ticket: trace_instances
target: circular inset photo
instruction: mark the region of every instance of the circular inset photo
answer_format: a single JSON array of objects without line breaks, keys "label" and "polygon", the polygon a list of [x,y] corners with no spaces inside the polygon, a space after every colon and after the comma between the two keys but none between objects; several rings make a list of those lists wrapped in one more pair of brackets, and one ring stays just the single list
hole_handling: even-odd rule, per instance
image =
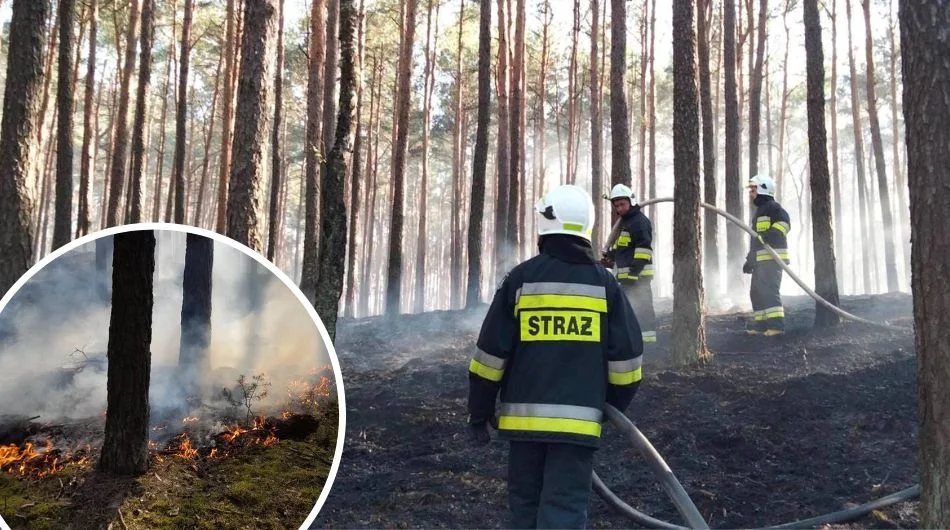
[{"label": "circular inset photo", "polygon": [[253,251],[213,232],[179,225],[141,224],[114,228],[76,240],[35,265],[0,301],[0,521],[12,528],[295,528],[308,526],[324,502],[338,467],[345,425],[345,402],[338,362],[325,327],[306,298],[286,275]]}]

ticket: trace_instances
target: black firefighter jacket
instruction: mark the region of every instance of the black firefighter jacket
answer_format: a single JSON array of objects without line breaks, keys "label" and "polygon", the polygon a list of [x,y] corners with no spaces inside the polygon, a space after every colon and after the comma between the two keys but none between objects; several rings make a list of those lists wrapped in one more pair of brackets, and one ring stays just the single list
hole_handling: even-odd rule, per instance
[{"label": "black firefighter jacket", "polygon": [[500,389],[501,401],[497,424],[501,439],[522,441],[563,442],[598,447],[605,401],[623,411],[633,398],[642,376],[641,364],[643,347],[640,329],[632,310],[616,279],[595,261],[590,244],[572,235],[542,236],[539,255],[517,266],[509,273],[496,293],[482,326],[475,355],[469,367],[470,390],[469,401],[470,421],[474,424],[489,421],[496,414],[496,397]]},{"label": "black firefighter jacket", "polygon": [[622,223],[618,237],[606,255],[616,264],[617,279],[623,282],[634,282],[641,279],[650,280],[654,274],[653,264],[652,233],[652,224],[638,205],[632,207],[628,213],[620,219]]},{"label": "black firefighter jacket", "polygon": [[757,263],[774,261],[773,256],[762,246],[762,240],[774,249],[786,264],[790,262],[787,241],[787,235],[790,229],[790,217],[781,205],[770,196],[761,195],[756,197],[754,204],[757,206],[751,225],[757,236],[750,239],[750,250],[746,258],[746,263],[753,266]]}]

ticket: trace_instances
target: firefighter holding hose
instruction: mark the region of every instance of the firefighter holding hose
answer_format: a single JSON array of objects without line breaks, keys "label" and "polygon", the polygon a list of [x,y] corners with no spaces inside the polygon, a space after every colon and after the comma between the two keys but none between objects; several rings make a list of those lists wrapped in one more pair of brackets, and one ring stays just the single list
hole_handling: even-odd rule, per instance
[{"label": "firefighter holding hose", "polygon": [[[509,441],[508,488],[511,526],[515,528],[585,528],[593,471],[593,455],[599,444],[606,402],[623,411],[630,404],[641,379],[642,340],[637,320],[616,279],[598,261],[590,241],[595,218],[591,196],[580,187],[565,184],[550,191],[536,205],[540,254],[512,268],[496,292],[484,321],[469,368],[469,431],[480,444],[489,442],[488,423],[496,425],[500,438]],[[500,405],[496,419],[496,396],[500,393]]]},{"label": "firefighter holding hose", "polygon": [[603,262],[608,265],[616,264],[616,276],[629,300],[633,308],[642,331],[642,339],[645,345],[656,343],[656,317],[653,303],[652,280],[654,275],[652,242],[653,230],[651,221],[642,211],[631,188],[623,184],[617,184],[612,189],[609,196],[614,211],[620,218],[620,231],[604,257]]},{"label": "firefighter holding hose", "polygon": [[763,243],[767,244],[774,249],[784,263],[789,264],[789,257],[787,245],[787,235],[790,229],[790,218],[787,212],[774,198],[776,188],[775,181],[767,175],[757,175],[748,181],[749,198],[757,208],[752,221],[752,229],[758,234],[750,241],[750,249],[743,268],[743,273],[752,274],[750,295],[753,308],[753,318],[747,325],[747,333],[771,336],[781,335],[785,332],[784,313],[780,292],[783,270],[768,250],[764,248]]}]

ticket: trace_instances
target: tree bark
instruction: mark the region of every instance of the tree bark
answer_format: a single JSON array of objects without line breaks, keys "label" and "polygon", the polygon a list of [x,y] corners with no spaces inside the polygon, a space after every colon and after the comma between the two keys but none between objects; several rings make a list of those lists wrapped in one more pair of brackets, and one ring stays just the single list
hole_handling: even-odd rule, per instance
[{"label": "tree bark", "polygon": [[895,42],[895,30],[892,12],[892,0],[888,5],[889,16],[888,36],[890,48],[890,78],[892,141],[892,161],[895,178],[897,202],[896,224],[896,235],[903,252],[904,275],[906,280],[910,278],[910,266],[911,244],[909,233],[909,225],[908,208],[906,199],[907,189],[907,184],[901,161],[901,149],[897,90],[898,76],[897,59],[899,54]]},{"label": "tree bark", "polygon": [[320,187],[320,161],[324,154],[321,149],[323,100],[323,83],[333,81],[323,79],[323,68],[325,56],[326,26],[326,0],[314,0],[311,11],[307,97],[307,119],[305,145],[305,188],[306,202],[303,260],[300,288],[308,297],[315,292],[317,286],[318,264]]},{"label": "tree bark", "polygon": [[[161,218],[161,193],[163,182],[166,141],[166,125],[167,111],[172,74],[171,66],[175,59],[175,38],[178,32],[174,16],[172,22],[172,33],[169,46],[169,56],[166,62],[165,83],[163,88],[162,107],[159,122],[159,128],[160,136],[157,157],[157,172],[155,180],[152,215],[153,222],[159,222]],[[177,6],[177,0],[172,0],[172,7],[173,13]]]},{"label": "tree bark", "polygon": [[246,0],[237,106],[236,122],[232,150],[233,154],[231,183],[228,200],[228,236],[258,252],[264,251],[259,233],[260,201],[260,190],[265,160],[264,148],[266,141],[268,97],[276,29],[276,0]]},{"label": "tree bark", "polygon": [[185,396],[196,394],[202,377],[210,369],[209,350],[211,331],[214,243],[212,239],[196,234],[188,233],[186,237],[186,246],[182,290],[181,329],[178,367],[180,387]]},{"label": "tree bark", "polygon": [[640,110],[639,118],[638,157],[639,194],[642,199],[647,193],[647,133],[649,117],[647,103],[649,91],[648,81],[649,23],[649,0],[644,0],[641,8],[640,25],[640,41],[641,49],[639,67],[640,74],[639,78]]},{"label": "tree bark", "polygon": [[[742,187],[740,171],[740,147],[741,131],[739,127],[739,108],[737,98],[736,69],[737,60],[736,53],[736,13],[734,0],[724,0],[723,25],[724,42],[723,59],[724,63],[725,131],[725,172],[726,206],[727,212],[741,219],[745,217],[742,206]],[[730,298],[737,300],[745,296],[741,291],[742,282],[739,274],[744,256],[744,231],[730,223],[727,227],[727,282]]]},{"label": "tree bark", "polygon": [[[785,45],[782,72],[782,88],[779,117],[778,146],[778,157],[776,167],[776,173],[774,176],[776,183],[776,200],[781,203],[783,200],[785,172],[785,145],[787,118],[788,97],[789,93],[788,86],[788,60],[790,37],[790,28],[788,22],[788,14],[792,6],[792,0],[786,0],[782,19],[785,32]],[[832,83],[836,82],[833,78]]]},{"label": "tree bark", "polygon": [[[591,192],[595,205],[595,219],[592,240],[596,242],[603,242],[603,234],[600,196],[603,191],[603,108],[600,66],[600,60],[599,41],[603,30],[600,26],[600,0],[591,0],[591,7],[592,18],[591,25],[590,80],[591,127],[590,131],[591,137],[590,143],[591,153]],[[544,86],[542,82],[541,89],[542,103],[544,95]],[[543,161],[544,155],[542,150],[541,155]],[[542,126],[542,135],[544,130]]]},{"label": "tree bark", "polygon": [[236,38],[237,28],[235,5],[236,0],[227,0],[226,9],[226,40],[224,48],[225,60],[224,98],[222,118],[221,151],[220,155],[217,206],[216,229],[218,233],[226,233],[227,208],[226,208],[229,185],[231,158],[231,148],[233,139],[235,84],[237,66],[237,51],[239,44]]},{"label": "tree bark", "polygon": [[125,60],[122,72],[119,90],[117,114],[115,118],[116,123],[115,136],[112,149],[111,178],[106,225],[111,227],[121,223],[119,207],[124,189],[127,162],[128,138],[128,113],[131,85],[131,78],[134,72],[136,43],[135,39],[139,13],[139,0],[131,0],[126,38]]},{"label": "tree bark", "polygon": [[694,0],[673,0],[673,39],[677,44],[673,50],[674,102],[674,216],[677,220],[673,230],[674,240],[674,287],[672,343],[671,348],[677,363],[684,364],[705,360],[710,357],[705,345],[704,314],[700,242],[699,118],[698,113],[699,102],[696,87],[695,47],[696,39],[693,28]]},{"label": "tree bark", "polygon": [[629,129],[624,79],[626,68],[626,9],[625,0],[611,0],[611,15],[610,98],[611,130],[611,184],[631,184]]},{"label": "tree bark", "polygon": [[450,272],[450,309],[461,307],[462,287],[461,214],[463,210],[463,162],[464,156],[463,129],[463,111],[462,107],[463,87],[462,61],[463,45],[463,28],[465,0],[461,0],[459,14],[457,31],[456,70],[454,93],[453,97],[454,115],[452,146],[453,157],[452,164],[452,195],[456,200],[452,212],[452,249],[449,266]]},{"label": "tree bark", "polygon": [[274,81],[274,114],[271,141],[271,176],[268,233],[267,259],[274,262],[278,243],[278,218],[281,214],[279,207],[279,197],[283,176],[282,172],[281,141],[282,110],[283,100],[284,41],[284,0],[278,0],[278,20],[277,53]]},{"label": "tree bark", "polygon": [[151,72],[154,25],[153,5],[152,0],[142,0],[139,76],[132,136],[132,164],[130,188],[131,194],[129,223],[136,223],[142,221],[142,213],[143,175],[145,162],[147,157],[144,140],[146,125]]},{"label": "tree bark", "polygon": [[[364,2],[360,0],[357,18],[357,60],[360,68],[355,81],[356,85],[355,134],[351,167],[349,168],[351,181],[350,192],[349,241],[347,248],[348,259],[347,268],[347,281],[345,303],[345,315],[349,318],[355,317],[357,300],[356,293],[357,276],[366,266],[365,262],[360,264],[358,272],[357,267],[357,255],[359,250],[360,234],[359,230],[362,218],[360,214],[363,194],[362,155],[363,140],[362,135],[363,128],[362,123],[363,99],[364,31],[365,25]],[[369,148],[371,144],[367,143],[367,159],[369,159]],[[364,229],[362,237],[366,238]]]},{"label": "tree bark", "polygon": [[75,0],[59,0],[59,12],[60,22],[57,95],[57,105],[60,109],[57,125],[57,143],[55,209],[55,219],[52,245],[54,250],[70,241],[72,232],[73,158],[73,83],[72,78],[73,42],[73,32],[75,24]]},{"label": "tree bark", "polygon": [[[837,44],[832,49],[831,80],[829,101],[830,105],[832,171],[831,175],[834,199],[834,204],[832,213],[835,221],[835,248],[836,262],[836,274],[838,278],[843,278],[843,261],[844,253],[843,244],[844,236],[842,200],[840,178],[837,119],[838,108],[837,103]],[[837,0],[831,0],[832,43],[837,43]]]},{"label": "tree bark", "polygon": [[340,298],[342,292],[345,261],[347,216],[344,198],[344,179],[346,167],[346,153],[351,147],[356,77],[360,67],[354,48],[357,19],[357,14],[352,0],[340,0],[340,102],[335,141],[329,156],[328,169],[324,176],[322,190],[322,246],[325,250],[320,256],[320,277],[321,287],[315,298],[315,308],[326,325],[331,340],[335,340],[336,325]]},{"label": "tree bark", "polygon": [[[757,33],[758,41],[756,45],[754,69],[750,72],[749,121],[749,178],[759,173],[758,167],[761,112],[761,94],[762,90],[764,54],[767,34],[767,22],[768,0],[760,0]],[[750,31],[757,29],[750,26]],[[750,6],[750,18],[751,16],[751,4]]]},{"label": "tree bark", "polygon": [[478,66],[478,101],[476,135],[473,156],[473,172],[471,194],[471,207],[469,217],[468,250],[468,283],[466,307],[472,308],[480,303],[481,259],[482,222],[485,205],[485,192],[488,146],[488,132],[490,117],[490,57],[491,31],[491,9],[490,2],[480,2]]},{"label": "tree bark", "polygon": [[45,23],[51,11],[47,1],[15,0],[12,9],[2,120],[0,127],[0,226],[4,227],[0,232],[0,296],[1,298],[28,269],[32,260],[32,237],[31,206],[26,184],[34,153],[32,142],[39,119],[37,115],[43,72],[43,52],[45,45]]},{"label": "tree bark", "polygon": [[[832,217],[825,122],[824,69],[824,59],[822,47],[822,35],[817,0],[803,0],[807,73],[807,99],[811,209],[814,256],[815,291],[824,299],[837,306],[839,302],[832,225]],[[838,325],[840,317],[821,303],[816,302],[815,327],[822,328]]]},{"label": "tree bark", "polygon": [[921,528],[950,528],[950,342],[946,331],[950,323],[950,299],[946,287],[950,281],[950,270],[946,265],[950,256],[950,194],[934,192],[950,184],[950,133],[946,126],[950,117],[950,71],[946,59],[950,54],[950,41],[946,30],[950,25],[950,4],[945,0],[926,3],[901,0],[899,13],[903,78],[903,99],[911,221],[912,255],[912,287],[916,336],[918,392],[918,456],[921,488],[920,523]]},{"label": "tree bark", "polygon": [[[857,171],[858,187],[857,191],[860,216],[860,240],[867,242],[870,241],[870,227],[868,217],[870,209],[867,198],[867,185],[865,179],[864,142],[860,114],[860,106],[858,98],[857,76],[853,51],[851,0],[845,0],[848,31],[849,65],[852,119],[854,138],[854,160]],[[864,283],[864,293],[872,293],[871,271],[872,261],[877,259],[870,251],[871,245],[859,245],[862,249],[862,264]]]},{"label": "tree bark", "polygon": [[431,114],[432,97],[434,86],[434,73],[435,61],[434,52],[437,48],[437,34],[433,37],[433,23],[437,28],[439,7],[437,3],[434,23],[432,15],[432,0],[428,0],[427,9],[427,20],[423,96],[423,118],[420,196],[420,204],[416,256],[414,307],[414,311],[420,313],[425,310],[426,261],[428,233],[427,227],[428,211],[428,185]]},{"label": "tree bark", "polygon": [[[88,234],[90,226],[90,213],[89,202],[90,184],[95,172],[95,158],[97,129],[96,124],[98,113],[93,113],[93,101],[95,97],[95,69],[97,45],[98,10],[98,0],[89,0],[90,31],[89,38],[89,49],[87,61],[87,70],[85,82],[83,132],[83,138],[81,150],[80,179],[76,238]],[[98,110],[98,102],[94,108]]]},{"label": "tree bark", "polygon": [[389,247],[390,254],[387,275],[386,313],[390,315],[398,314],[401,308],[402,252],[402,241],[404,234],[404,202],[406,154],[408,141],[408,121],[411,93],[412,51],[414,40],[417,0],[407,0],[405,16],[403,22],[398,73],[398,83],[396,95],[396,137],[393,149],[392,180],[393,193]]},{"label": "tree bark", "polygon": [[510,121],[508,81],[509,77],[508,58],[508,26],[504,1],[497,1],[498,20],[498,51],[496,66],[497,108],[497,164],[495,233],[496,267],[496,283],[509,270],[512,263],[510,256],[514,250],[508,246],[508,229],[507,218],[510,200],[509,195],[510,168],[509,149],[510,145],[509,132]]},{"label": "tree bark", "polygon": [[576,176],[574,171],[575,161],[577,154],[575,148],[575,137],[578,129],[577,122],[577,97],[578,87],[577,78],[577,52],[580,29],[580,0],[573,0],[573,20],[571,34],[571,43],[568,72],[567,121],[568,122],[567,133],[566,173],[564,178],[567,184],[575,184]]},{"label": "tree bark", "polygon": [[[206,191],[209,187],[209,168],[211,157],[211,142],[214,132],[215,116],[217,109],[218,96],[220,85],[223,57],[219,56],[215,72],[211,103],[208,116],[206,120],[207,130],[204,141],[201,174],[198,183],[197,197],[195,201],[195,208],[193,218],[193,224],[196,226],[202,226],[202,213],[204,205]],[[279,128],[274,126],[274,134],[280,133]],[[275,102],[275,115],[280,107]]]},{"label": "tree bark", "polygon": [[524,164],[525,142],[522,116],[524,112],[525,93],[524,86],[525,52],[525,0],[515,0],[515,33],[512,52],[510,127],[510,154],[509,177],[507,241],[512,253],[511,258],[514,263],[518,261],[522,250],[521,246],[520,229],[522,224],[524,175]]},{"label": "tree bark", "polygon": [[[713,120],[709,59],[710,37],[708,28],[711,17],[711,0],[700,0],[697,16],[697,47],[699,72],[700,102],[702,117],[702,143],[704,186],[704,202],[715,206],[717,199],[715,132]],[[704,213],[704,244],[703,259],[704,267],[703,274],[708,289],[716,298],[719,270],[719,263],[717,237],[718,229],[718,217],[714,212],[707,210]]]},{"label": "tree bark", "polygon": [[194,6],[194,0],[185,0],[185,4],[181,38],[178,86],[178,101],[176,109],[176,137],[173,172],[174,194],[174,223],[184,223],[185,217],[185,158],[187,114],[188,100],[187,102],[191,44],[191,30]]},{"label": "tree bark", "polygon": [[149,414],[149,383],[150,379],[153,295],[153,276],[155,265],[155,235],[151,230],[115,234],[112,280],[112,309],[109,329],[107,383],[107,403],[105,436],[98,465],[100,470],[117,475],[137,475],[145,472],[148,466]]},{"label": "tree bark", "polygon": [[889,190],[886,174],[886,167],[875,93],[875,79],[872,36],[870,16],[870,0],[862,0],[864,15],[866,42],[866,90],[869,120],[875,164],[877,171],[879,196],[882,215],[885,265],[888,292],[897,292],[899,289],[896,264],[897,260],[894,242],[894,230]]}]

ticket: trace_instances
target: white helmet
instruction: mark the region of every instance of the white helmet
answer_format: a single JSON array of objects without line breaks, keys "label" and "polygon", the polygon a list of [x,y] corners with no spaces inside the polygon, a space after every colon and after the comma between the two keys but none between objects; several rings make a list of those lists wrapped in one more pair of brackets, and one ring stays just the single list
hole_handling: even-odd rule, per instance
[{"label": "white helmet", "polygon": [[553,189],[541,198],[535,205],[538,228],[538,235],[557,234],[565,234],[577,236],[590,242],[594,221],[594,209],[591,197],[583,188],[573,185],[562,185]]},{"label": "white helmet", "polygon": [[611,190],[609,198],[611,201],[623,198],[629,199],[632,206],[637,204],[633,190],[629,186],[622,184],[616,184]]},{"label": "white helmet", "polygon": [[776,186],[774,179],[769,176],[764,174],[760,174],[753,177],[749,180],[747,186],[750,187],[755,187],[758,195],[775,196]]}]

